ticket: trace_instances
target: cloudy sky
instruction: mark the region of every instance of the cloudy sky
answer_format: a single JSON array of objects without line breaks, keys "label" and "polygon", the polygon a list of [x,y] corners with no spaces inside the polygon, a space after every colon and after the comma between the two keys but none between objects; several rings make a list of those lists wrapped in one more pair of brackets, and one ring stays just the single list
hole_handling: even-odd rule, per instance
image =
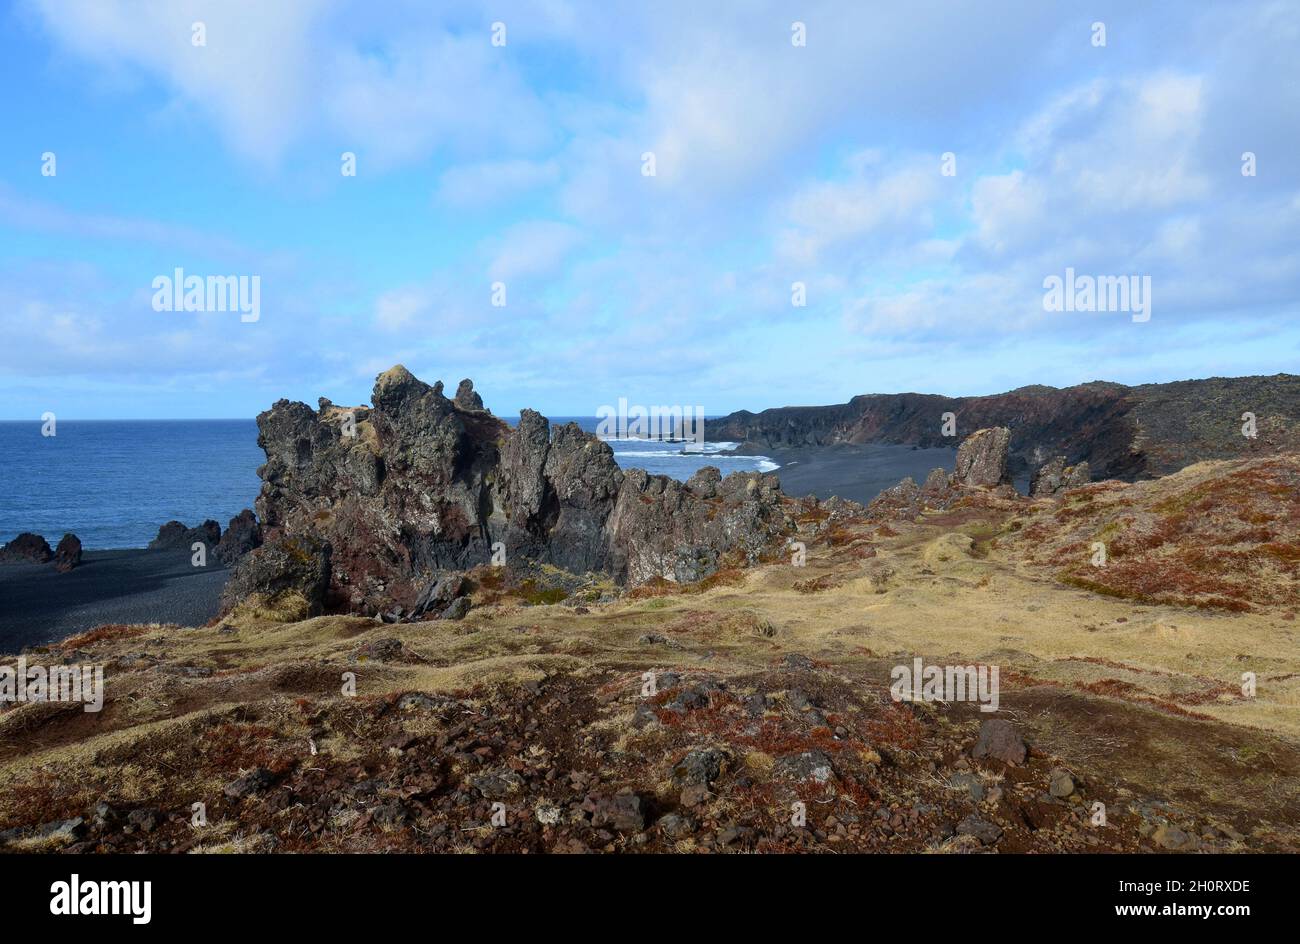
[{"label": "cloudy sky", "polygon": [[[1285,1],[1184,2],[681,2],[266,0],[8,0],[0,8],[0,337],[0,418],[249,417],[280,397],[364,402],[376,373],[399,361],[426,380],[472,378],[495,413],[593,414],[602,403],[702,404],[708,413],[835,401],[866,392],[991,393],[1030,383],[1130,382],[1297,370],[1300,343],[1300,4]],[[1043,280],[1070,267],[1080,274],[1151,276],[1151,320],[1136,324],[1127,313],[1045,312]],[[235,312],[155,312],[151,282],[179,267],[189,274],[260,276],[261,320],[244,324]],[[792,283],[806,285],[806,306],[792,305]],[[356,154],[356,176],[342,174],[343,152]],[[506,305],[492,305],[492,283],[505,283]],[[792,44],[794,22],[806,24],[806,46]],[[1255,176],[1242,175],[1245,151],[1255,154]]]}]

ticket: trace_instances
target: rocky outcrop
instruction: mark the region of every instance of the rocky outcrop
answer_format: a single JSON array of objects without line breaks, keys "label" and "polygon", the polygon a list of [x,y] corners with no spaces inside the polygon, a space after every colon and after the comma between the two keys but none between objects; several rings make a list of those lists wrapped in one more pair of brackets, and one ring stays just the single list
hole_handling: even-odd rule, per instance
[{"label": "rocky outcrop", "polygon": [[20,534],[0,548],[0,564],[23,563],[45,563],[51,560],[53,553],[44,537],[30,532],[25,532]]},{"label": "rocky outcrop", "polygon": [[572,423],[553,428],[545,417],[526,409],[514,430],[485,409],[471,382],[463,380],[454,399],[445,397],[442,383],[426,384],[399,365],[377,377],[370,407],[341,408],[323,399],[319,410],[283,399],[258,417],[259,443],[267,454],[256,509],[269,542],[299,536],[322,540],[332,546],[331,577],[335,601],[342,607],[374,613],[413,608],[424,590],[445,571],[465,570],[491,561],[496,546],[510,563],[546,563],[573,573],[598,572],[632,584],[656,578],[678,581],[700,580],[725,564],[750,564],[794,526],[775,476],[739,472],[723,479],[716,469],[698,473],[688,484],[617,467],[611,447]]},{"label": "rocky outcrop", "polygon": [[904,478],[896,485],[882,491],[865,509],[868,517],[878,520],[912,520],[926,511],[942,511],[960,503],[980,502],[985,504],[1019,500],[1019,496],[1010,483],[1008,468],[1009,431],[1004,428],[976,430],[959,446],[954,473],[950,475],[942,468],[931,469],[923,485],[918,486],[911,477]]},{"label": "rocky outcrop", "polygon": [[1088,484],[1091,480],[1090,468],[1088,462],[1082,462],[1072,466],[1067,466],[1065,456],[1058,456],[1042,466],[1033,476],[1030,485],[1030,496],[1036,498],[1053,496],[1062,491]]},{"label": "rocky outcrop", "polygon": [[481,396],[474,391],[473,384],[470,379],[463,379],[458,386],[454,401],[457,407],[463,410],[481,411],[485,409]]},{"label": "rocky outcrop", "polygon": [[230,520],[227,528],[217,544],[214,555],[225,566],[233,566],[237,560],[261,545],[263,541],[262,529],[252,509],[245,509]]},{"label": "rocky outcrop", "polygon": [[[959,437],[974,429],[1005,426],[1011,430],[1010,467],[1012,474],[1027,472],[1060,453],[1069,464],[1087,461],[1098,478],[1127,480],[1164,475],[1205,459],[1241,458],[1300,451],[1300,375],[1282,375],[1204,379],[1132,387],[1099,381],[1062,389],[1046,386],[1030,386],[994,395],[956,398],[912,393],[863,395],[840,405],[774,408],[757,413],[742,411],[705,422],[710,441],[737,441],[748,451],[844,443],[884,443],[936,447],[954,445],[954,438],[945,435],[944,413],[955,414]],[[1257,436],[1242,436],[1243,413],[1256,417]]]},{"label": "rocky outcrop", "polygon": [[1011,478],[1008,469],[1008,451],[1010,439],[1010,430],[1004,427],[978,430],[969,436],[958,449],[954,474],[955,483],[968,486],[994,487],[1011,483]]},{"label": "rocky outcrop", "polygon": [[300,619],[319,614],[326,610],[329,599],[332,547],[315,536],[296,535],[278,538],[242,557],[222,593],[221,610],[226,614],[241,604],[281,618]]},{"label": "rocky outcrop", "polygon": [[175,520],[169,521],[162,526],[154,540],[149,543],[148,550],[170,549],[182,549],[189,551],[194,543],[202,542],[210,549],[217,546],[221,538],[221,529],[218,522],[210,519],[198,527],[190,528],[183,523]]},{"label": "rocky outcrop", "polygon": [[70,571],[81,563],[82,555],[82,544],[79,538],[74,534],[68,533],[63,536],[54,551],[53,560],[55,568],[58,572],[65,573]]}]

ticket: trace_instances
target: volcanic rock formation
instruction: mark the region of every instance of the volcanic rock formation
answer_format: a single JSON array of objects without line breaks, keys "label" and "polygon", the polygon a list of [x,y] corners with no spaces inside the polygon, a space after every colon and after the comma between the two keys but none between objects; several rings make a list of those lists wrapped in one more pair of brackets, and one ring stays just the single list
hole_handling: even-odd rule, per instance
[{"label": "volcanic rock formation", "polygon": [[1058,456],[1042,466],[1030,480],[1030,497],[1051,497],[1062,491],[1088,484],[1091,480],[1089,463],[1081,462],[1072,466],[1067,466],[1065,456]]},{"label": "volcanic rock formation", "polygon": [[[331,605],[374,613],[395,604],[409,608],[436,574],[488,564],[495,550],[504,551],[507,563],[533,561],[576,573],[597,572],[634,584],[657,578],[681,582],[700,580],[728,563],[751,564],[794,525],[775,476],[741,472],[722,478],[716,469],[704,470],[687,483],[618,467],[610,446],[571,423],[552,429],[546,417],[527,409],[514,429],[487,411],[470,381],[462,381],[454,399],[444,396],[442,382],[429,386],[398,365],[377,377],[370,407],[342,408],[322,399],[316,412],[305,404],[281,400],[258,417],[259,443],[267,455],[257,509],[269,545],[286,538],[309,538],[330,545]],[[237,567],[233,593],[250,592],[257,583],[240,574],[262,566],[263,549],[248,554]]]},{"label": "volcanic rock formation", "polygon": [[53,553],[44,537],[28,532],[23,532],[0,548],[0,564],[17,563],[45,563],[51,560]]}]

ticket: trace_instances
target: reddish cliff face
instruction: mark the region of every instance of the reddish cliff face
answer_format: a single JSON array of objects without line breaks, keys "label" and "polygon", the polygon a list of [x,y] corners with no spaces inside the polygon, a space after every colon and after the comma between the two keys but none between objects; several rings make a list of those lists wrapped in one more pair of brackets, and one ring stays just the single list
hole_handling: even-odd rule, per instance
[{"label": "reddish cliff face", "polygon": [[[1088,461],[1094,478],[1132,479],[1167,474],[1193,462],[1213,458],[1234,458],[1300,450],[1300,376],[1278,375],[1274,377],[1219,378],[1132,387],[1100,381],[1063,389],[1035,385],[991,396],[956,398],[910,393],[857,396],[844,405],[817,407],[786,407],[755,413],[743,411],[706,423],[706,435],[713,440],[731,440],[766,448],[857,443],[891,443],[929,447],[955,445],[977,428],[1005,427],[1010,430],[1010,471],[1014,474],[1038,467],[1055,456],[1063,456],[1069,464]],[[1244,413],[1256,416],[1257,434],[1253,439],[1242,434]],[[955,431],[945,436],[944,413],[955,414]]]}]

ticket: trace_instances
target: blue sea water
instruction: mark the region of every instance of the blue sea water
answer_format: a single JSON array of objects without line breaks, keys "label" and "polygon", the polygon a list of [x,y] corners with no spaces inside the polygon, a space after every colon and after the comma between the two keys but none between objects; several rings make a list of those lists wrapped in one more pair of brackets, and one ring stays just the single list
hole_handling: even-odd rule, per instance
[{"label": "blue sea water", "polygon": [[194,526],[211,517],[224,527],[242,508],[251,507],[261,485],[255,470],[266,459],[257,444],[257,424],[251,420],[170,420],[92,421],[58,420],[55,436],[43,437],[41,422],[0,421],[0,541],[8,541],[23,530],[42,534],[53,546],[65,532],[75,533],[87,549],[143,547],[156,536],[159,526],[172,518]]},{"label": "blue sea water", "polygon": [[[53,546],[66,531],[77,534],[86,549],[143,548],[168,519],[194,526],[211,517],[223,526],[243,508],[252,507],[261,485],[255,471],[266,459],[258,444],[256,423],[251,419],[226,420],[58,421],[55,437],[43,436],[40,421],[0,421],[0,544],[27,530],[43,535]],[[618,464],[684,480],[704,465],[716,465],[726,472],[773,469],[777,465],[763,457],[714,455],[733,443],[705,443],[702,455],[694,443],[676,444],[638,440],[610,440]],[[596,418],[559,417],[552,420],[553,425],[573,420],[591,433],[598,427]],[[518,417],[504,417],[513,425]]]}]

